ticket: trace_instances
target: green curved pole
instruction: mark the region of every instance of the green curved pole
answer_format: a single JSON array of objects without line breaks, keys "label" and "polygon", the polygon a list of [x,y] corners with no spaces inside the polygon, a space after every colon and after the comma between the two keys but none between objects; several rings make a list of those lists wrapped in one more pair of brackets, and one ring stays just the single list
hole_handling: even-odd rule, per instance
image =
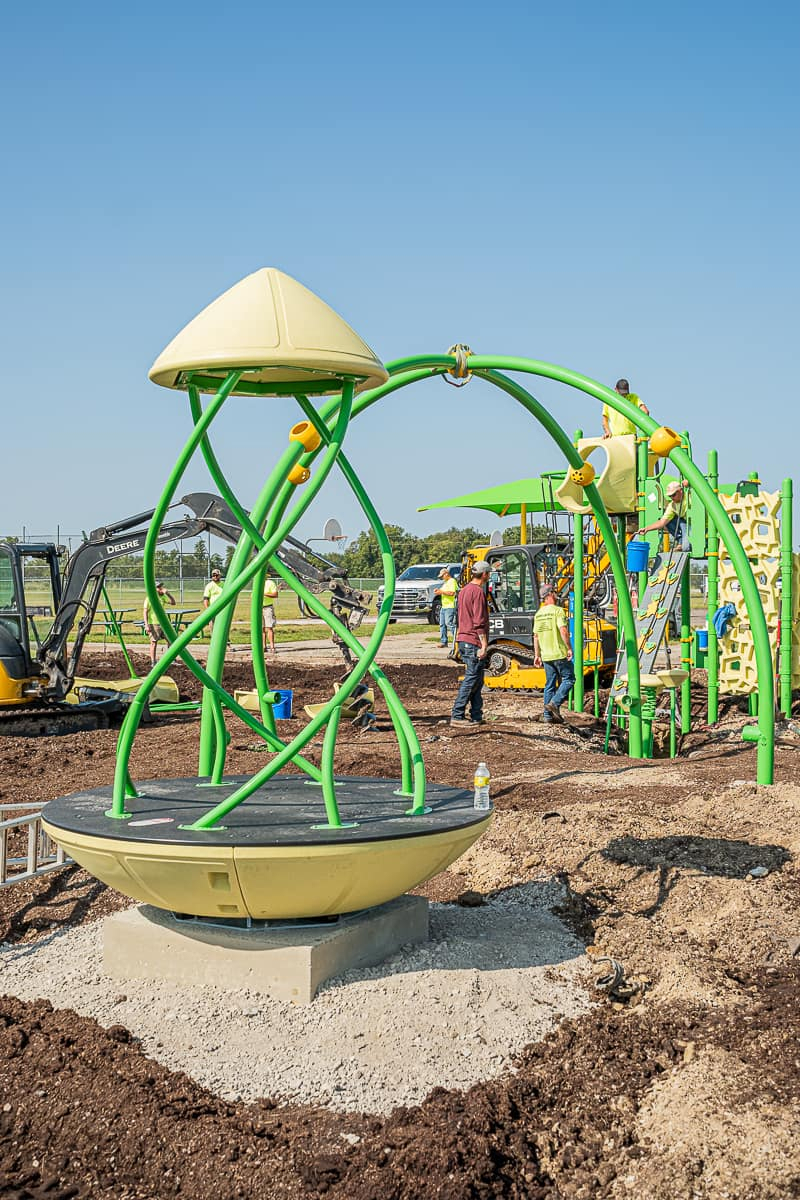
[{"label": "green curved pole", "polygon": [[[629,719],[629,756],[641,759],[643,751],[638,647],[636,641],[635,624],[623,559],[615,539],[609,517],[595,484],[591,483],[583,489],[606,545],[615,582],[617,586],[628,670],[628,692],[630,700]],[[583,466],[583,460],[566,432],[555,419],[521,384],[494,370],[476,370],[471,360],[471,367],[476,375],[493,383],[519,401],[539,422],[551,436],[571,467],[577,469]],[[583,631],[576,628],[575,638],[583,637]]]},{"label": "green curved pole", "polygon": [[[754,640],[760,702],[757,727],[746,727],[742,733],[743,740],[758,744],[757,783],[771,784],[774,772],[774,699],[772,654],[766,622],[751,564],[727,512],[690,455],[678,447],[667,456],[687,480],[710,514],[732,561],[739,580]],[[543,361],[512,357],[474,356],[469,359],[470,370],[497,369],[535,374],[573,387],[609,405],[625,416],[648,437],[660,427],[656,421],[611,389],[579,373]],[[424,373],[424,369],[448,369],[457,363],[454,355],[436,355],[400,359],[386,365],[392,375],[408,372]],[[360,397],[362,408],[371,403],[369,392]]]},{"label": "green curved pole", "polygon": [[[423,756],[416,731],[404,707],[382,669],[373,664],[370,670],[384,697],[392,720],[401,756],[401,785],[398,794],[415,797],[410,814],[417,815],[425,810],[426,777]],[[384,594],[382,609],[388,621],[394,602],[396,583],[396,571],[390,543],[384,527],[372,502],[343,451],[339,456],[338,465],[364,513],[376,537],[383,566]],[[300,406],[325,441],[330,437],[330,431],[310,405],[306,403]],[[357,654],[363,649],[347,628],[342,625],[337,630],[340,636],[349,635],[346,639],[351,649],[358,647]]]},{"label": "green curved pole", "polygon": [[[160,661],[147,676],[129,709],[121,732],[115,781],[114,805],[109,815],[124,816],[124,786],[130,749],[148,694],[170,665],[184,650],[195,636],[230,603],[231,593],[238,593],[250,580],[304,513],[329,473],[336,456],[335,451],[327,456],[317,477],[298,501],[290,514],[256,558],[237,576],[232,579],[230,573],[225,583],[231,586],[182,632],[174,638]],[[205,411],[173,471],[163,497],[163,511],[156,511],[148,536],[155,541],[165,512],[189,460],[205,430],[225,398],[221,390]],[[192,668],[198,677],[219,690],[223,702],[262,737],[269,742],[275,741],[255,718],[229,696],[198,664],[194,663]],[[314,765],[299,757],[294,760],[316,779],[320,773]],[[291,447],[285,453],[296,458],[301,448],[297,443],[297,448]],[[225,496],[237,509],[241,508],[234,495]],[[229,391],[235,384],[238,373],[233,373],[236,378],[228,377]],[[352,384],[346,384],[343,392],[352,394]],[[349,414],[349,401],[341,406]],[[155,611],[163,613],[162,606],[158,603]],[[249,518],[245,518],[247,525],[252,527]]]},{"label": "green curved pole", "polygon": [[[384,694],[395,729],[401,756],[402,780],[400,794],[416,797],[412,813],[424,809],[425,782],[421,751],[415,730],[389,681],[378,667],[371,666],[370,670]],[[207,446],[206,461],[215,482],[242,526],[241,554],[232,561],[230,571],[234,572],[235,564],[246,559],[251,547],[262,548],[265,543],[259,528],[239,503],[211,448]],[[384,602],[390,612],[394,594],[394,565],[390,547],[382,523],[352,469],[340,450],[338,461],[381,542],[385,572],[389,574]],[[304,454],[299,461],[308,467],[325,444],[331,441],[331,431],[301,394],[296,398],[307,418],[320,434],[322,441],[317,450]],[[254,578],[251,608],[252,645],[258,645],[262,639],[260,598],[266,564]],[[274,731],[273,711],[264,698],[268,685],[262,657],[254,656],[253,663],[263,720],[265,706]],[[217,666],[221,673],[232,610],[232,605],[215,624],[215,637],[219,633]],[[221,782],[228,739],[217,736],[211,774],[212,783]],[[291,484],[285,484],[273,506],[268,527],[268,537],[284,512],[293,488]],[[271,502],[263,493],[253,510],[253,517],[261,518]],[[326,807],[330,816],[335,807],[332,801],[332,777],[326,789]],[[301,594],[297,580],[288,571],[284,577],[297,594]],[[364,652],[361,644],[354,637],[349,643],[359,657]],[[322,616],[331,624],[331,615],[322,608]],[[263,675],[263,682],[259,687],[259,666]],[[336,629],[341,637],[345,626]],[[332,402],[339,409],[341,399]],[[302,596],[308,604],[308,593]],[[422,770],[421,780],[416,779]]]}]

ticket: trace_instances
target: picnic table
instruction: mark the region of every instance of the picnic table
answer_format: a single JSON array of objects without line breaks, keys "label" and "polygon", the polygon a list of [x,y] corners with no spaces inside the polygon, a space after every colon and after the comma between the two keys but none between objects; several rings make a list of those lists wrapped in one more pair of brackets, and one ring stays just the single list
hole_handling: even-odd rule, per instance
[{"label": "picnic table", "polygon": [[182,629],[191,624],[191,617],[202,611],[198,608],[171,608],[165,610],[167,616],[176,633],[180,633]]},{"label": "picnic table", "polygon": [[101,627],[103,634],[103,644],[105,647],[107,634],[111,633],[118,635],[124,622],[129,619],[127,614],[139,611],[135,608],[103,608],[103,616],[98,619],[96,614],[93,624]]}]

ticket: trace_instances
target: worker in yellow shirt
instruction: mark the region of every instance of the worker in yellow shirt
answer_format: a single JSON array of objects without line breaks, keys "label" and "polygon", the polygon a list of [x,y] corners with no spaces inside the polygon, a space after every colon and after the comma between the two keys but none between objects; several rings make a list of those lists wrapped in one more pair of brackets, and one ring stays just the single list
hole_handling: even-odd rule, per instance
[{"label": "worker in yellow shirt", "polygon": [[441,583],[439,588],[435,589],[434,594],[440,597],[440,611],[439,615],[440,637],[440,644],[443,648],[447,648],[450,640],[454,646],[456,635],[456,597],[458,588],[456,579],[452,577],[449,568],[445,567],[438,572]]},{"label": "worker in yellow shirt", "polygon": [[276,654],[275,635],[276,620],[275,609],[275,602],[278,595],[278,586],[275,579],[269,576],[264,579],[263,604],[263,624],[269,651],[274,655]]},{"label": "worker in yellow shirt", "polygon": [[[603,408],[602,415],[604,438],[633,434],[637,432],[634,423],[607,403]],[[620,378],[615,385],[615,391],[646,414],[649,415],[649,411],[637,394],[630,392],[628,381]]]},{"label": "worker in yellow shirt", "polygon": [[544,691],[544,719],[546,723],[563,721],[559,708],[574,686],[575,675],[568,623],[564,609],[557,603],[554,588],[546,584],[540,591],[541,605],[534,617],[533,631],[534,637],[534,665],[539,668],[544,667],[546,681]]},{"label": "worker in yellow shirt", "polygon": [[[203,593],[202,604],[203,609],[207,609],[222,593],[221,574],[220,570],[215,568],[211,573],[211,578],[209,582],[206,586]],[[210,635],[213,629],[213,620],[208,627]]]}]

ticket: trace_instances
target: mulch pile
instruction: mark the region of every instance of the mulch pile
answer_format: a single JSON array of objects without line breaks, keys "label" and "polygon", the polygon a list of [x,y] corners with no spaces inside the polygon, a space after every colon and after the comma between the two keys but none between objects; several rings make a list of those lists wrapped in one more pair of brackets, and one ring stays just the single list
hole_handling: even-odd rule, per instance
[{"label": "mulch pile", "polygon": [[752,1085],[741,1094],[742,1105],[761,1099],[788,1105],[800,1100],[800,1012],[796,1002],[800,966],[742,980],[752,1003],[718,1010],[675,1005],[629,1015],[605,1008],[564,1026],[521,1056],[518,1074],[459,1093],[437,1089],[419,1109],[397,1109],[387,1120],[274,1107],[268,1099],[253,1105],[224,1103],[180,1074],[174,1074],[147,1059],[121,1025],[102,1030],[95,1022],[41,1001],[27,1005],[11,998],[0,999],[0,1194],[10,1200],[65,1200],[92,1195],[112,1200],[179,1195],[188,1199],[328,1196],[336,1200],[414,1200],[433,1197],[461,1200],[496,1197],[531,1200],[612,1195],[614,1180],[647,1151],[635,1134],[636,1117],[644,1096],[659,1077],[679,1071],[705,1046],[720,1046],[743,1062]]}]

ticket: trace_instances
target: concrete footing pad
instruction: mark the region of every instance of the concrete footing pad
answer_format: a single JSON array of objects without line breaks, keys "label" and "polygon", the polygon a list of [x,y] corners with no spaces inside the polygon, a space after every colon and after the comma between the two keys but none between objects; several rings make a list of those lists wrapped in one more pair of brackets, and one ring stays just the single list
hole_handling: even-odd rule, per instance
[{"label": "concrete footing pad", "polygon": [[422,942],[428,939],[428,900],[408,895],[356,914],[345,914],[333,925],[245,928],[181,921],[165,911],[146,905],[118,912],[104,923],[104,969],[111,978],[162,980],[185,984],[212,985],[224,990],[252,989],[298,1005],[311,1002],[322,983],[351,969],[380,964],[402,946]]}]

